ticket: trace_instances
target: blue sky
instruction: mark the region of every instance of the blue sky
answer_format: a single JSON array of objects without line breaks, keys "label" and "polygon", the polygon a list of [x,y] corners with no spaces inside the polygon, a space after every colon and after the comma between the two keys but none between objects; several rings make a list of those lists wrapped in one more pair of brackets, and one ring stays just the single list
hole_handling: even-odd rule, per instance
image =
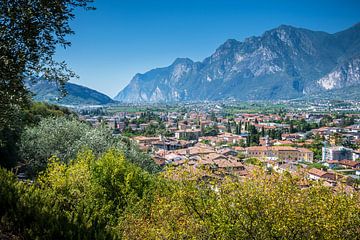
[{"label": "blue sky", "polygon": [[75,83],[91,87],[112,97],[118,93],[131,79],[137,73],[143,73],[153,68],[167,66],[171,64],[176,57],[188,57],[196,61],[201,61],[214,52],[217,47],[227,39],[232,38],[242,41],[245,37],[260,35],[265,31],[283,24],[323,31],[333,33],[347,28],[360,21],[360,1],[356,0],[304,0],[300,1],[288,0],[266,0],[262,1],[248,0],[145,0],[97,0],[94,5],[98,9],[94,11],[77,11],[75,20],[70,23],[76,34],[68,38],[72,43],[71,47],[65,50],[59,49],[56,56],[57,60],[65,60],[80,77]]}]

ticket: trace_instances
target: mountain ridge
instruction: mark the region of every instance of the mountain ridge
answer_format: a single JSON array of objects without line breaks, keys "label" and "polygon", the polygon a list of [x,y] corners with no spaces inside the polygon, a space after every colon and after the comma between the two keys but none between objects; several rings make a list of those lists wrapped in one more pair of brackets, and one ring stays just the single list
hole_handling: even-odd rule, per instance
[{"label": "mountain ridge", "polygon": [[[285,25],[265,31],[262,35],[249,37],[241,41],[234,39],[228,39],[216,49],[214,53],[200,62],[195,62],[188,58],[178,58],[168,67],[157,68],[141,74],[136,74],[127,86],[117,94],[114,99],[124,102],[168,102],[194,100],[216,100],[233,98],[240,100],[272,100],[296,98],[326,90],[318,81],[360,53],[360,24],[358,23],[347,29],[333,34]],[[350,84],[359,84],[360,80],[355,82]],[[357,65],[351,69],[358,69]]]},{"label": "mountain ridge", "polygon": [[59,87],[56,82],[44,80],[45,79],[39,79],[32,83],[28,81],[26,83],[28,90],[34,94],[33,99],[37,101],[41,101],[60,104],[67,105],[101,105],[108,104],[116,102],[108,96],[95,90],[88,87],[69,82],[65,83],[66,96],[62,97],[60,92]]}]

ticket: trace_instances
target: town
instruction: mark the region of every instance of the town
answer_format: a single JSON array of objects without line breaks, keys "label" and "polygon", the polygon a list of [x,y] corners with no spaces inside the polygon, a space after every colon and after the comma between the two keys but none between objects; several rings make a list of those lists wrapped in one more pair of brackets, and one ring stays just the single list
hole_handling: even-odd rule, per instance
[{"label": "town", "polygon": [[280,173],[287,172],[292,174],[305,176],[309,181],[316,181],[321,180],[322,184],[334,187],[341,183],[358,190],[360,186],[360,116],[354,109],[350,111],[327,112],[327,106],[319,111],[296,111],[289,108],[269,113],[254,112],[249,109],[241,112],[234,111],[229,104],[208,103],[183,105],[174,110],[170,107],[148,107],[141,109],[133,108],[127,112],[125,108],[110,113],[105,109],[81,110],[81,119],[90,123],[94,126],[105,125],[112,130],[113,135],[123,135],[131,138],[143,152],[149,153],[155,163],[161,166],[168,166],[187,169],[192,171],[197,169],[201,171],[205,169],[202,178],[210,174],[214,176],[234,175],[246,178],[255,169],[263,169],[270,172],[274,171]]}]

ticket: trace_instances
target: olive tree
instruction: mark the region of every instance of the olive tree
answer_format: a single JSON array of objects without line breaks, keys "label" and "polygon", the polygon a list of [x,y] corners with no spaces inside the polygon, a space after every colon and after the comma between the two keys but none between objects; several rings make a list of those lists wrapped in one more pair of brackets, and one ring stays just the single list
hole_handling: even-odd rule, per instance
[{"label": "olive tree", "polygon": [[70,120],[63,117],[58,118],[49,118],[41,120],[38,126],[26,128],[21,137],[20,152],[21,157],[29,167],[33,173],[45,168],[50,157],[55,155],[63,160],[61,161],[67,162],[75,156],[75,149],[78,145],[78,141],[91,130],[91,127],[86,124],[74,119]]},{"label": "olive tree", "polygon": [[115,148],[122,151],[125,155],[129,162],[131,162],[150,172],[155,172],[159,171],[159,167],[154,163],[148,154],[142,153],[134,143],[129,138],[113,136],[110,130],[104,126],[94,128],[85,123],[75,119],[71,119],[64,117],[59,117],[55,118],[45,118],[40,121],[38,125],[31,127],[27,127],[21,136],[20,147],[20,153],[21,157],[29,169],[29,173],[34,174],[46,168],[49,158],[56,155],[62,162],[67,163],[74,159],[79,152],[89,149],[97,156],[100,156],[110,148]]}]

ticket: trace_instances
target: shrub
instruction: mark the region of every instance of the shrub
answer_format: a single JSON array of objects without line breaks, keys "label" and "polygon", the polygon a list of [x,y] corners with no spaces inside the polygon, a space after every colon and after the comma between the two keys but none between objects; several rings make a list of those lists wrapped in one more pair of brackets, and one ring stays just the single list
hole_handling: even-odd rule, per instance
[{"label": "shrub", "polygon": [[243,180],[232,177],[211,184],[203,182],[191,181],[170,182],[158,190],[147,215],[131,213],[127,216],[123,231],[124,236],[134,239],[266,239],[360,239],[360,196],[358,192],[349,193],[340,187],[335,192],[330,188],[315,183],[310,188],[302,189],[296,184],[302,179],[289,174],[281,175],[276,174],[268,175],[264,172],[254,173],[250,179]]},{"label": "shrub", "polygon": [[[0,200],[1,226],[4,231],[14,233],[24,239],[359,239],[360,223],[360,196],[358,192],[350,192],[340,187],[335,190],[316,183],[305,189],[299,187],[297,182],[302,181],[302,177],[294,177],[289,174],[280,175],[275,173],[271,175],[261,172],[254,172],[246,181],[234,177],[207,181],[197,181],[189,175],[197,174],[175,169],[162,175],[152,175],[127,161],[121,152],[111,149],[97,159],[89,150],[79,154],[76,160],[66,164],[53,157],[46,171],[33,182],[17,182],[13,174],[0,169]],[[174,181],[171,176],[177,176]]]},{"label": "shrub", "polygon": [[4,170],[0,169],[0,204],[1,222],[6,226],[5,230],[11,232],[15,229],[22,238],[29,239],[108,239],[120,238],[117,232],[112,229],[121,222],[125,211],[136,206],[137,202],[145,199],[153,184],[152,176],[138,167],[126,161],[122,152],[111,149],[97,159],[90,151],[85,151],[79,154],[76,159],[67,164],[56,158],[51,159],[46,170],[33,183],[25,182],[17,182],[14,176]]}]

